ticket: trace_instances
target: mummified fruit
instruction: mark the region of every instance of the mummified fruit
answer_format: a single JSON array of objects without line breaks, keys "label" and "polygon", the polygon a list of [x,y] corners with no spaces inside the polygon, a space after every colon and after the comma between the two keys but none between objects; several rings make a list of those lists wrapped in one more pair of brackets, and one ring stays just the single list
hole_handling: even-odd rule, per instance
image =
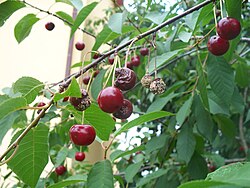
[{"label": "mummified fruit", "polygon": [[127,119],[132,114],[133,110],[133,106],[131,102],[129,100],[125,99],[124,98],[123,103],[120,109],[114,113],[113,112],[114,117],[121,119]]},{"label": "mummified fruit", "polygon": [[154,79],[150,85],[150,91],[154,94],[160,94],[164,93],[166,89],[166,85],[162,79],[161,78],[157,78],[155,79]]},{"label": "mummified fruit", "polygon": [[76,109],[80,111],[83,111],[89,107],[91,103],[91,101],[86,90],[82,89],[81,88],[82,97],[79,98],[75,97],[70,97],[69,102],[70,100],[70,102],[74,107]]},{"label": "mummified fruit", "polygon": [[128,68],[117,68],[115,71],[116,80],[115,81],[115,86],[123,91],[125,91],[131,89],[135,86],[136,80],[136,76],[133,70],[132,70]]},{"label": "mummified fruit", "polygon": [[151,83],[152,83],[153,79],[153,77],[151,75],[147,74],[146,75],[145,74],[141,80],[141,83],[143,87],[148,88],[149,88]]}]

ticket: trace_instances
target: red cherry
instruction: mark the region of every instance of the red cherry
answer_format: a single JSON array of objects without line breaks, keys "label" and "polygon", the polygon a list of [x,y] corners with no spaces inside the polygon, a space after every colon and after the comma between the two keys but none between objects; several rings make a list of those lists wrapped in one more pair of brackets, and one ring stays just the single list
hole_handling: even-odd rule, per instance
[{"label": "red cherry", "polygon": [[63,102],[67,102],[69,98],[70,97],[64,97],[63,100]]},{"label": "red cherry", "polygon": [[75,160],[79,161],[83,161],[85,158],[85,153],[83,152],[76,152],[75,155]]},{"label": "red cherry", "polygon": [[71,140],[75,145],[84,146],[90,145],[95,139],[96,135],[95,129],[90,125],[86,125],[84,124],[82,125],[73,125],[70,129],[70,138]]},{"label": "red cherry", "polygon": [[123,0],[116,0],[116,4],[119,6],[123,6]]},{"label": "red cherry", "polygon": [[93,59],[97,59],[101,56],[100,55],[99,53],[95,53],[93,56]]},{"label": "red cherry", "polygon": [[71,97],[70,96],[69,101],[74,107],[74,108],[80,111],[83,111],[89,107],[91,103],[91,101],[86,90],[82,89],[81,91],[82,95],[80,98],[75,97]]},{"label": "red cherry", "polygon": [[117,88],[113,87],[108,87],[102,90],[101,91],[98,96],[98,99],[97,99],[99,107],[105,112],[109,113],[113,113],[120,109],[123,103],[123,95],[121,91]]},{"label": "red cherry", "polygon": [[[37,105],[37,107],[42,107],[46,105],[47,104],[43,102],[39,102]],[[38,115],[41,111],[41,110],[40,108],[37,112]]]},{"label": "red cherry", "polygon": [[111,66],[114,62],[114,57],[113,56],[109,56],[108,61]]},{"label": "red cherry", "polygon": [[82,42],[77,42],[75,45],[76,49],[80,51],[81,51],[85,48],[85,44]]},{"label": "red cherry", "polygon": [[218,22],[217,27],[217,32],[220,37],[226,40],[231,40],[235,38],[240,34],[241,28],[240,22],[237,19],[229,17],[225,17],[227,18],[223,18]]},{"label": "red cherry", "polygon": [[90,76],[84,76],[83,78],[83,82],[85,85],[89,85],[88,84],[90,80]]},{"label": "red cherry", "polygon": [[53,22],[49,22],[45,24],[45,28],[49,31],[52,31],[53,30],[55,26]]},{"label": "red cherry", "polygon": [[216,166],[212,165],[209,166],[209,171],[212,172],[216,170]]},{"label": "red cherry", "polygon": [[145,47],[140,49],[140,54],[143,56],[145,56],[149,54],[149,49]]},{"label": "red cherry", "polygon": [[131,89],[135,86],[136,80],[136,75],[133,70],[132,70],[128,68],[117,68],[115,71],[116,80],[115,81],[115,86],[123,91],[126,91]]},{"label": "red cherry", "polygon": [[140,65],[141,61],[140,63],[140,58],[137,54],[135,57],[134,55],[131,59],[131,62],[133,66],[137,66],[136,67]]},{"label": "red cherry", "polygon": [[222,39],[221,37],[217,36],[212,36],[208,41],[207,45],[208,49],[213,55],[218,56],[225,54],[229,48],[229,44],[228,40]]},{"label": "red cherry", "polygon": [[133,69],[133,65],[132,62],[128,62],[126,63],[127,67],[127,68],[132,69]]},{"label": "red cherry", "polygon": [[121,119],[127,119],[132,114],[133,110],[133,106],[131,102],[129,100],[125,99],[124,98],[123,103],[120,109],[114,113],[113,112],[114,117]]},{"label": "red cherry", "polygon": [[95,71],[93,76],[96,77],[100,72],[100,70],[97,70]]},{"label": "red cherry", "polygon": [[62,175],[67,171],[66,167],[65,167],[61,165],[61,166],[56,167],[55,170],[55,171],[58,176]]}]

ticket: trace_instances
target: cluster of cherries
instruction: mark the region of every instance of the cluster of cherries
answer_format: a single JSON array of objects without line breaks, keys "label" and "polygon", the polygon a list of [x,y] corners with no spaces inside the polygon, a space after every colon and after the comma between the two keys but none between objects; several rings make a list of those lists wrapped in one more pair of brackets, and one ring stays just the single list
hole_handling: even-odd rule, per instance
[{"label": "cluster of cherries", "polygon": [[240,22],[237,19],[229,17],[225,17],[227,18],[223,18],[218,22],[217,27],[217,31],[218,35],[213,36],[209,39],[207,44],[208,48],[209,51],[214,55],[219,56],[224,54],[228,51],[229,47],[229,40],[231,40],[235,38],[240,34],[241,28]]}]

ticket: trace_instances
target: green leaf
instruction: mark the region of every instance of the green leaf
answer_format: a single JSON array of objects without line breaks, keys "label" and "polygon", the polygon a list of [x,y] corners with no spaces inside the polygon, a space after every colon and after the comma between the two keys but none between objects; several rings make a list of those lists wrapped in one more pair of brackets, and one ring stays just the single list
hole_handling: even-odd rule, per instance
[{"label": "green leaf", "polygon": [[71,38],[77,29],[87,17],[92,11],[96,6],[98,3],[96,2],[94,2],[82,8],[80,12],[78,14],[75,20],[74,24],[71,29],[71,33],[70,36]]},{"label": "green leaf", "polygon": [[79,11],[83,8],[83,4],[82,0],[70,0],[74,7]]},{"label": "green leaf", "polygon": [[250,84],[250,80],[249,73],[250,75],[250,70],[249,66],[248,66],[244,63],[240,62],[235,65],[236,67],[236,72],[235,79],[237,84],[241,87],[246,87]]},{"label": "green leaf", "polygon": [[35,14],[29,14],[25,16],[16,24],[14,31],[15,37],[18,43],[20,43],[29,35],[34,24],[38,21],[39,21],[39,17],[38,19]]},{"label": "green leaf", "polygon": [[0,146],[5,135],[12,126],[17,118],[19,117],[19,113],[18,112],[14,112],[6,116],[2,119],[0,121],[0,130],[1,128],[0,137]]},{"label": "green leaf", "polygon": [[226,136],[230,139],[234,139],[236,135],[236,127],[233,121],[225,116],[221,115],[217,114],[219,115],[215,115],[214,118],[217,123],[219,128],[225,136]]},{"label": "green leaf", "polygon": [[115,130],[114,137],[115,137],[122,133],[123,132],[135,126],[137,126],[143,124],[143,123],[151,121],[168,116],[170,116],[175,115],[169,112],[163,111],[157,111],[159,112],[154,112],[143,115],[123,125],[121,128],[116,131]]},{"label": "green leaf", "polygon": [[229,105],[224,102],[217,97],[210,89],[208,92],[209,101],[210,111],[213,114],[222,114],[229,115]]},{"label": "green leaf", "polygon": [[73,3],[72,5],[71,0],[57,0],[54,2],[60,2],[73,6]]},{"label": "green leaf", "polygon": [[165,19],[168,14],[168,12],[163,12],[165,13],[159,12],[148,12],[150,13],[146,14],[145,18],[152,21],[154,23],[158,25],[162,23]]},{"label": "green leaf", "polygon": [[181,131],[178,136],[177,139],[176,149],[177,151],[177,156],[178,160],[182,160],[186,162],[188,164],[193,154],[195,149],[196,141],[193,133],[192,126],[188,125],[189,124],[184,124],[182,127]]},{"label": "green leaf", "polygon": [[155,57],[153,57],[150,62],[149,69],[149,71],[150,73],[154,71],[154,65],[155,59],[156,57],[156,68],[160,67],[161,66],[166,62],[178,55],[180,51],[183,51],[181,50],[174,50],[176,51],[167,52],[159,56]]},{"label": "green leaf", "polygon": [[124,20],[126,19],[126,14],[128,13],[124,12],[122,13],[116,13],[111,16],[108,23],[108,27],[114,32],[120,34],[122,33],[122,29]]},{"label": "green leaf", "polygon": [[32,188],[34,188],[36,185],[43,170],[48,162],[48,138],[49,128],[44,125],[39,124],[36,128],[31,129],[27,135],[23,138],[19,145],[17,152],[12,159],[7,163],[10,168],[21,180]]},{"label": "green leaf", "polygon": [[100,72],[93,81],[91,85],[91,90],[90,88],[92,98],[96,100],[97,100],[97,98],[99,94],[102,89],[103,85],[103,81],[106,71],[105,69],[101,70]]},{"label": "green leaf", "polygon": [[[73,17],[68,14],[62,11],[58,11],[57,13],[56,11],[56,15],[57,15],[61,18],[67,21],[68,22],[73,24],[74,22],[73,18],[71,18]],[[65,22],[63,22],[66,24],[69,24]]]},{"label": "green leaf", "polygon": [[138,151],[142,151],[145,150],[145,146],[143,145],[140,146],[130,150],[125,151],[119,150],[115,150],[112,154],[111,152],[110,159],[112,161],[113,161],[121,157],[125,157],[124,156],[132,154]]},{"label": "green leaf", "polygon": [[144,185],[150,182],[155,179],[160,177],[167,173],[169,170],[170,169],[159,169],[159,170],[152,173],[142,178],[137,182],[136,187],[139,187]]},{"label": "green leaf", "polygon": [[236,163],[224,166],[218,169],[212,173],[208,174],[206,180],[219,181],[221,182],[233,184],[239,186],[246,187],[250,187],[250,178],[249,180],[250,172],[250,163],[248,162],[246,163]]},{"label": "green leaf", "polygon": [[60,188],[65,187],[71,185],[73,185],[80,182],[86,182],[87,180],[87,176],[85,175],[74,175],[76,176],[72,176],[55,184],[48,186],[48,188]]},{"label": "green leaf", "polygon": [[65,160],[69,152],[69,149],[65,147],[62,147],[60,151],[58,153],[56,157],[56,161],[55,166],[56,167],[60,166]]},{"label": "green leaf", "polygon": [[81,93],[79,85],[74,77],[73,78],[69,86],[65,92],[61,93],[56,93],[54,99],[55,103],[56,102],[64,98],[65,97],[69,96],[76,97],[80,97],[82,96]]},{"label": "green leaf", "polygon": [[114,188],[113,175],[112,168],[111,164],[109,160],[105,160],[95,163],[94,165],[90,171],[87,181],[87,187],[90,188]]},{"label": "green leaf", "polygon": [[195,29],[198,22],[197,23],[200,13],[202,12],[199,10],[197,11],[192,12],[194,13],[188,14],[185,18],[185,23],[193,32],[194,30]]},{"label": "green leaf", "polygon": [[6,100],[0,104],[0,119],[1,119],[12,112],[13,112],[27,106],[27,102],[25,98],[23,97],[17,97],[15,98],[11,98],[7,100]]},{"label": "green leaf", "polygon": [[96,40],[92,50],[94,51],[98,50],[101,45],[110,41],[118,37],[119,35],[120,37],[120,35],[114,32],[106,25],[105,25],[102,31],[96,36]]},{"label": "green leaf", "polygon": [[154,137],[150,140],[149,140],[145,146],[146,150],[145,149],[146,155],[148,155],[153,151],[158,150],[165,146],[167,141],[168,141],[169,137],[168,135],[163,134],[157,137]]},{"label": "green leaf", "polygon": [[227,13],[228,13],[228,16],[235,18],[240,21],[241,19],[241,11],[242,3],[241,1],[229,0],[225,0]]},{"label": "green leaf", "polygon": [[142,160],[141,162],[135,163],[128,166],[125,170],[125,178],[127,182],[132,183],[133,181],[134,176],[137,174],[143,164]]},{"label": "green leaf", "polygon": [[108,114],[102,111],[97,105],[93,104],[91,104],[91,105],[85,112],[85,119],[95,128],[97,136],[101,139],[105,141],[109,141],[109,137],[113,129],[114,129],[115,123],[112,117]]},{"label": "green leaf", "polygon": [[186,100],[182,107],[179,110],[176,115],[176,119],[178,123],[180,126],[184,123],[185,119],[189,116],[190,112],[190,109],[192,105],[193,100],[193,96],[190,96],[188,100]]},{"label": "green leaf", "polygon": [[200,188],[198,187],[207,188],[238,188],[240,187],[235,187],[235,185],[231,185],[226,183],[214,181],[198,180],[194,181],[193,181],[185,183],[179,186],[178,188]]},{"label": "green leaf", "polygon": [[25,99],[27,100],[28,104],[29,104],[34,101],[38,94],[43,89],[44,85],[43,83],[36,79],[31,77],[23,77],[19,79],[14,83],[13,88],[14,93],[16,93],[20,92]]},{"label": "green leaf", "polygon": [[18,1],[6,1],[0,4],[0,27],[4,24],[7,19],[16,11],[21,8],[25,7],[25,6],[22,2]]},{"label": "green leaf", "polygon": [[233,71],[230,66],[225,60],[223,57],[217,57],[210,54],[208,58],[207,67],[208,80],[211,87],[214,93],[218,96],[220,100],[224,101],[226,104],[230,104],[234,90],[235,85],[234,84],[234,75]]},{"label": "green leaf", "polygon": [[178,33],[178,37],[181,41],[186,43],[189,42],[190,39],[192,35],[192,32],[183,31],[180,31],[179,35]]}]

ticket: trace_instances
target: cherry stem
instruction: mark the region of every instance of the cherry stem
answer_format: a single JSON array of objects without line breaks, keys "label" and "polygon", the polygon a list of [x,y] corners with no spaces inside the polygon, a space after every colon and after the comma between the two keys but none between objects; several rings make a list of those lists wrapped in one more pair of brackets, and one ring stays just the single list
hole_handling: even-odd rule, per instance
[{"label": "cherry stem", "polygon": [[1,166],[9,162],[14,156],[16,154],[19,147],[18,143],[15,147],[15,148],[13,152],[9,158],[0,163],[0,167]]},{"label": "cherry stem", "polygon": [[81,123],[84,124],[84,119],[85,111],[82,111],[82,116]]},{"label": "cherry stem", "polygon": [[214,15],[215,25],[217,28],[217,22],[216,9],[216,5],[214,3],[213,11]]},{"label": "cherry stem", "polygon": [[119,56],[117,55],[115,58],[114,62],[113,66],[114,65],[113,70],[112,83],[113,88],[114,87],[115,73],[115,69],[116,71],[117,64],[119,60]]},{"label": "cherry stem", "polygon": [[221,18],[225,17],[223,15],[223,4],[222,0],[220,0],[220,6],[221,14]]},{"label": "cherry stem", "polygon": [[135,37],[131,42],[128,47],[126,54],[125,63],[125,68],[127,68],[127,62],[129,53],[132,46],[134,42],[136,42],[138,39],[138,37]]},{"label": "cherry stem", "polygon": [[157,61],[156,63],[157,57],[157,53],[156,40],[156,33],[154,33],[153,36],[154,51],[155,58],[154,61],[154,66],[155,78],[157,78],[157,67],[156,65]]},{"label": "cherry stem", "polygon": [[81,145],[80,148],[80,152],[82,152],[83,147]]}]

